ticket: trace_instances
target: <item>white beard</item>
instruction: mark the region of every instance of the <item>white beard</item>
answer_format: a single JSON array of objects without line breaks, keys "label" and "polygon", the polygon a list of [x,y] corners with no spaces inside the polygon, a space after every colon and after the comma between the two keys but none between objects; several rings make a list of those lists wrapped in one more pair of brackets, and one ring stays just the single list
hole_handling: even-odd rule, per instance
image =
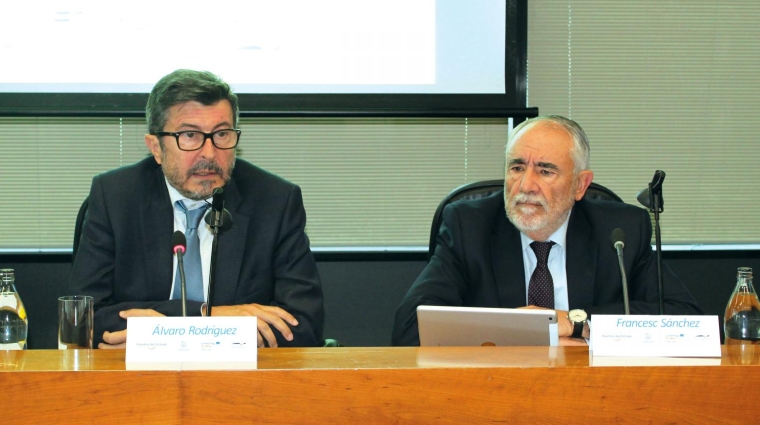
[{"label": "white beard", "polygon": [[[574,204],[574,199],[571,197],[564,198],[567,200],[559,200],[552,209],[545,198],[539,195],[531,195],[523,193],[518,193],[512,197],[505,199],[507,217],[520,232],[525,233],[530,233],[539,232],[545,233],[547,238],[553,233],[563,224]],[[543,208],[544,214],[535,214]],[[539,205],[524,205],[525,202]]]}]

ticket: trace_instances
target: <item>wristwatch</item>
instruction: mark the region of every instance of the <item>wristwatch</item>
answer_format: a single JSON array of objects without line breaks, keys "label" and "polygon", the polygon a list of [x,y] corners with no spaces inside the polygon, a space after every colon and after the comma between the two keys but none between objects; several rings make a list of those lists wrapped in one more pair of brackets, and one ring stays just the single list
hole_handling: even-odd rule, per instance
[{"label": "wristwatch", "polygon": [[573,325],[573,329],[572,338],[578,338],[582,337],[583,330],[586,323],[588,315],[584,310],[580,309],[576,309],[568,311],[568,318]]}]

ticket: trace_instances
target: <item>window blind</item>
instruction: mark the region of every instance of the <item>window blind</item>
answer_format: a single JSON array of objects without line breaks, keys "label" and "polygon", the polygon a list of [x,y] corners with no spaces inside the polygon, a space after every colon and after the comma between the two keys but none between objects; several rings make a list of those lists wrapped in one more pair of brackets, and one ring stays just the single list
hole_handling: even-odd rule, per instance
[{"label": "window blind", "polygon": [[588,133],[591,145],[591,165],[596,181],[612,189],[627,202],[637,205],[636,194],[650,182],[656,168],[667,172],[663,188],[664,210],[660,217],[664,244],[751,244],[760,242],[760,195],[757,186],[760,181],[760,144],[758,140],[758,98],[760,94],[760,3],[741,0],[688,0],[617,2],[598,0],[556,0],[529,2],[528,79],[528,105],[539,107],[541,114],[561,114],[576,120]]},{"label": "window blind", "polygon": [[[426,246],[433,213],[441,199],[454,188],[468,182],[502,177],[504,163],[503,150],[510,124],[509,119],[424,118],[243,118],[240,124],[242,133],[238,156],[302,186],[307,217],[307,232],[314,247],[403,247]],[[76,214],[89,189],[92,177],[99,173],[138,161],[150,153],[143,143],[145,120],[134,118],[0,118],[0,157],[3,161],[0,197],[10,207],[0,222],[0,250],[71,249]]]}]

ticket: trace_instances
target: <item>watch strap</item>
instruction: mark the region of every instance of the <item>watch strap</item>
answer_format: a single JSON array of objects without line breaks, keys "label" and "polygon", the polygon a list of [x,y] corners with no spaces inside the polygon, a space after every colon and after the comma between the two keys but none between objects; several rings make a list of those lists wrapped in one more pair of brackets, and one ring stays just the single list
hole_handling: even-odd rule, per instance
[{"label": "watch strap", "polygon": [[572,336],[572,338],[581,338],[583,332],[585,321],[580,321],[582,322],[572,322],[574,326]]}]

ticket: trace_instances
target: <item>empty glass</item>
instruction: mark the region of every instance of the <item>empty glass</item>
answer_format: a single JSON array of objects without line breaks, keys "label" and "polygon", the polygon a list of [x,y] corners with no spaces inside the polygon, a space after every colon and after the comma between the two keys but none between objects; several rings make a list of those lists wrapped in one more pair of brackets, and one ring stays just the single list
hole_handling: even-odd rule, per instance
[{"label": "empty glass", "polygon": [[59,312],[58,343],[59,349],[89,349],[93,348],[93,331],[94,317],[93,300],[92,296],[73,295],[60,297],[58,300]]}]

